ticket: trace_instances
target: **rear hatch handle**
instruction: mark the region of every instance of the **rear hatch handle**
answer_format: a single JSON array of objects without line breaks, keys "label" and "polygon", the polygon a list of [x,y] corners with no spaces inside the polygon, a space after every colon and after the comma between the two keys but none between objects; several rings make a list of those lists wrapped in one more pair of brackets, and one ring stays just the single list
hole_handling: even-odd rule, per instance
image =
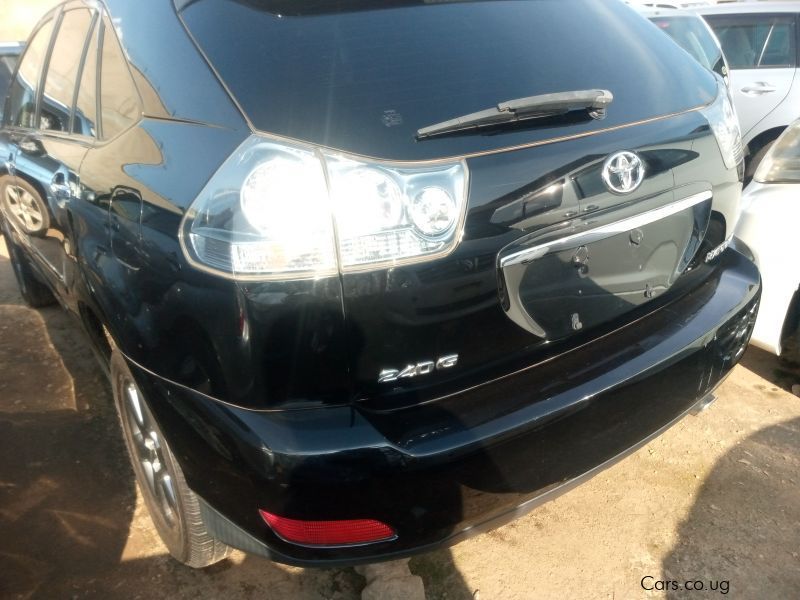
[{"label": "rear hatch handle", "polygon": [[605,119],[607,107],[613,102],[613,95],[609,90],[595,89],[563,92],[533,96],[498,103],[495,107],[451,119],[419,129],[416,136],[419,140],[435,136],[467,130],[506,124],[521,121],[559,116],[576,111],[587,111],[589,116],[595,119]]}]

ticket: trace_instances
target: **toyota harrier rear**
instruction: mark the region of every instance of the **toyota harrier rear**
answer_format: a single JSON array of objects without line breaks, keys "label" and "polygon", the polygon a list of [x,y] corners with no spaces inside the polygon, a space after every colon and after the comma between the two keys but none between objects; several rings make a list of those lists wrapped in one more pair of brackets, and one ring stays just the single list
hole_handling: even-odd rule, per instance
[{"label": "toyota harrier rear", "polygon": [[57,300],[80,319],[109,373],[125,439],[152,518],[174,557],[196,567],[210,564],[235,547],[294,564],[349,564],[397,557],[446,545],[507,520],[573,486],[641,445],[706,400],[740,357],[749,339],[760,293],[759,273],[733,237],[741,193],[742,145],[726,86],[622,2],[586,0],[423,2],[180,0],[169,3],[72,0],[49,12],[30,39],[12,83],[0,135],[2,227],[23,295],[34,306]]}]

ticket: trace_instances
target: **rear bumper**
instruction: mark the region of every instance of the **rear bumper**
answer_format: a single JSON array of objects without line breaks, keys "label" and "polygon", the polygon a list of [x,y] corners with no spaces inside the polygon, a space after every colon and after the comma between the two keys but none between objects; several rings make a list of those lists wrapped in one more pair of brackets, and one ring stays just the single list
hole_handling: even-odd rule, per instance
[{"label": "rear bumper", "polygon": [[[189,485],[203,498],[203,509],[214,534],[231,545],[287,563],[302,565],[340,565],[396,558],[450,544],[510,520],[582,482],[652,439],[695,407],[723,380],[742,354],[750,336],[760,293],[759,272],[749,260],[731,248],[720,256],[712,272],[701,283],[638,320],[518,372],[427,405],[380,413],[359,406],[275,412],[256,412],[233,407],[174,384],[131,364],[133,371],[184,470]],[[399,533],[395,541],[339,548],[313,548],[290,544],[276,537],[260,518],[258,508],[292,518],[308,520],[374,518],[389,524]]]}]

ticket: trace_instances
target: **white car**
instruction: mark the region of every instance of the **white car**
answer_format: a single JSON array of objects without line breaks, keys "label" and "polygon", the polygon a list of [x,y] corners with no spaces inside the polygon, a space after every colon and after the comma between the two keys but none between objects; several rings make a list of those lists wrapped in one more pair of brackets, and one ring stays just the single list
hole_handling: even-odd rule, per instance
[{"label": "white car", "polygon": [[735,235],[749,246],[761,271],[763,283],[761,304],[751,343],[780,356],[786,338],[797,325],[797,301],[800,284],[800,265],[794,258],[800,242],[797,236],[797,224],[800,219],[800,120],[793,123],[778,139],[764,158],[742,197],[742,212]]},{"label": "white car", "polygon": [[800,2],[757,2],[729,3],[706,7],[697,10],[711,26],[720,41],[731,71],[731,88],[742,131],[742,137],[748,153],[746,178],[751,177],[771,145],[790,123],[800,116],[800,83],[795,76],[798,63],[798,18],[800,14]]}]

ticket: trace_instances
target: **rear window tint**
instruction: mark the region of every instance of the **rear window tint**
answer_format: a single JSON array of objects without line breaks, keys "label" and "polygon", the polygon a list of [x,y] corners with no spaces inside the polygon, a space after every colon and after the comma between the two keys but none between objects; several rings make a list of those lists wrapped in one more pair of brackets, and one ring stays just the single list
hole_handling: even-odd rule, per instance
[{"label": "rear window tint", "polygon": [[[616,96],[604,126],[672,113],[709,102],[717,91],[712,77],[686,55],[674,52],[673,42],[654,38],[651,26],[632,10],[619,3],[594,0],[545,0],[509,2],[433,2],[392,0],[386,3],[369,3],[362,0],[260,1],[192,0],[180,11],[185,23],[257,129],[321,144],[386,158],[420,158],[503,146],[514,141],[554,135],[554,131],[519,132],[502,137],[447,138],[417,144],[416,129],[518,98],[548,93],[590,89],[608,89]],[[568,128],[571,133],[601,125],[589,123]]]},{"label": "rear window tint", "polygon": [[40,108],[39,127],[45,130],[64,132],[69,131],[71,112],[80,63],[88,31],[92,21],[92,15],[88,9],[69,10],[63,16],[57,34],[48,66]]}]

